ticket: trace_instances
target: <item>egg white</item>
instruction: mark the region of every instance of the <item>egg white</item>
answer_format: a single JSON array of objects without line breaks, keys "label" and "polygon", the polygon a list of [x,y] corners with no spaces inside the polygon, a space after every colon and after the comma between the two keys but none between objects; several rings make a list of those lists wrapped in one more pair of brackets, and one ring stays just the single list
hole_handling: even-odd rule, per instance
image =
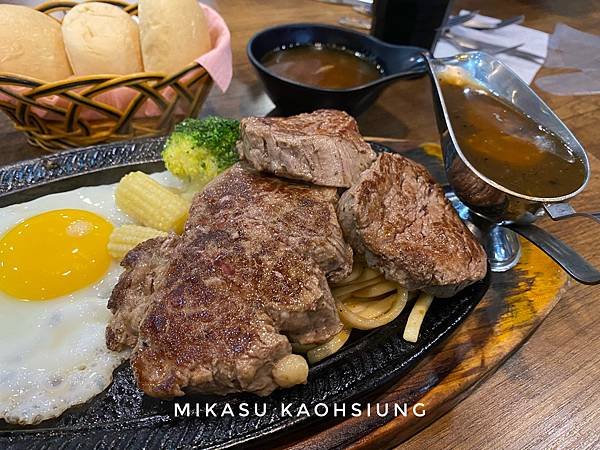
[{"label": "egg white", "polygon": [[[128,352],[117,353],[107,349],[105,343],[105,329],[111,316],[106,304],[122,270],[116,262],[112,262],[105,276],[93,285],[59,298],[43,301],[20,301],[0,292],[0,417],[11,423],[32,424],[58,416],[70,407],[87,401],[105,389],[111,383],[113,370],[128,357]],[[47,211],[66,208],[87,210],[98,214],[116,226],[132,222],[116,206],[114,200],[115,184],[80,188],[72,191],[48,195],[26,203],[12,205],[0,209],[0,237],[23,220]],[[151,175],[164,185],[176,187],[178,182],[167,172]]]}]

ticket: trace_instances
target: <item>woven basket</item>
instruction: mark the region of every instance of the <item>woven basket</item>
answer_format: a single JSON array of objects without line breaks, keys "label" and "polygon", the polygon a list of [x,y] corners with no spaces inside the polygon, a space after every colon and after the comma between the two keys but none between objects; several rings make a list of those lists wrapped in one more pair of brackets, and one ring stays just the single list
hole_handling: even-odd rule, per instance
[{"label": "woven basket", "polygon": [[[146,72],[119,76],[101,75],[73,77],[62,81],[47,83],[26,77],[0,72],[0,107],[13,121],[17,130],[26,132],[30,143],[49,151],[92,145],[103,142],[128,140],[134,137],[144,137],[165,134],[178,122],[185,117],[196,116],[212,86],[212,78],[200,64],[194,62],[178,72],[170,75],[158,72]],[[133,94],[127,105],[118,108],[97,97],[103,94],[110,96],[111,91],[125,87],[130,88]],[[69,10],[79,3],[72,1],[49,1],[35,8],[46,14]],[[118,6],[131,15],[137,14],[137,5],[118,0],[98,0],[103,2]],[[152,117],[141,117],[140,110],[146,106],[151,101],[156,112]]]}]

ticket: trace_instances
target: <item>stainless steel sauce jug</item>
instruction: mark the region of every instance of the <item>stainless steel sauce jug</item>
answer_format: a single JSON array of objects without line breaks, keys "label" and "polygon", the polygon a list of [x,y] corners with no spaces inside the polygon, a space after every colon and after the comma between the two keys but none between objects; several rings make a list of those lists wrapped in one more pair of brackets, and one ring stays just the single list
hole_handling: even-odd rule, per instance
[{"label": "stainless steel sauce jug", "polygon": [[[566,271],[577,280],[586,284],[600,284],[600,273],[563,242],[532,223],[545,213],[553,220],[561,220],[579,216],[585,216],[600,222],[600,214],[576,212],[567,201],[582,191],[589,180],[590,170],[588,158],[584,149],[566,126],[526,83],[501,62],[482,52],[470,52],[452,57],[436,59],[426,56],[433,91],[437,122],[441,140],[445,168],[449,183],[455,195],[469,210],[470,216],[465,218],[472,220],[481,230],[492,270],[505,271],[517,264],[520,254],[520,246],[514,232],[521,234],[549,255]],[[530,117],[539,124],[562,139],[585,166],[585,176],[581,185],[573,192],[560,197],[533,197],[515,192],[481,174],[465,157],[456,138],[444,99],[438,76],[449,70],[457,70],[468,75],[471,79]]]}]

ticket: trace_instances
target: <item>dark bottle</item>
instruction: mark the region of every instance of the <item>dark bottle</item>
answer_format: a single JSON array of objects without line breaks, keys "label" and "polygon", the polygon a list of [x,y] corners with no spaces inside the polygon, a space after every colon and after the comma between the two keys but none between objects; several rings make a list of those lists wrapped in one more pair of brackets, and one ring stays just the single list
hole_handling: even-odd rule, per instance
[{"label": "dark bottle", "polygon": [[441,32],[450,10],[452,0],[374,0],[373,9],[373,20],[371,34],[379,39],[392,44],[417,46],[433,51]]}]

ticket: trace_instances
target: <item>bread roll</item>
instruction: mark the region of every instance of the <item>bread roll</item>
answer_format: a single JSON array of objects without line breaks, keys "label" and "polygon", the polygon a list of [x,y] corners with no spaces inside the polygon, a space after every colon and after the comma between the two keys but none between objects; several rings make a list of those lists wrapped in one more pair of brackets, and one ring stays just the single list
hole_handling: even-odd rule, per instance
[{"label": "bread roll", "polygon": [[181,69],[212,48],[207,21],[202,8],[196,0],[138,0],[138,13],[140,24],[140,32],[144,67],[146,71],[173,73]]},{"label": "bread roll", "polygon": [[62,30],[67,54],[75,75],[108,74],[129,74],[143,71],[138,26],[134,20],[122,9],[113,5],[94,2],[80,4],[72,8],[65,16],[62,23]]},{"label": "bread roll", "polygon": [[64,48],[60,25],[56,20],[36,10],[22,6],[1,4],[0,9],[0,71],[31,77],[50,82],[65,79],[71,75],[71,71]]}]

